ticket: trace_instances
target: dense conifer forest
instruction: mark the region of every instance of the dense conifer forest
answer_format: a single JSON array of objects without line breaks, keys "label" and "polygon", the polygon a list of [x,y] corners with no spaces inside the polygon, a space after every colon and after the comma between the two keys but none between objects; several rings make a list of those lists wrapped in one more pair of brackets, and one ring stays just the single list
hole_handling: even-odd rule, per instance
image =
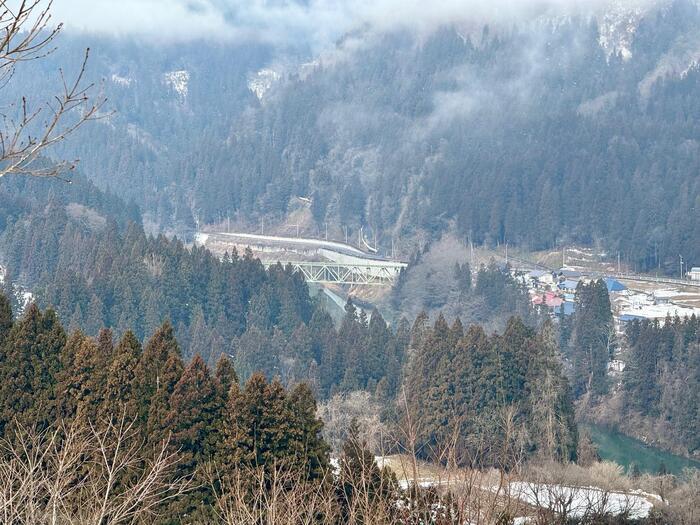
[{"label": "dense conifer forest", "polygon": [[[92,41],[94,78],[104,78],[104,88],[115,114],[61,147],[60,154],[81,157],[85,169],[97,183],[141,205],[149,225],[182,231],[230,217],[257,223],[261,215],[280,218],[295,206],[297,196],[310,197],[316,228],[328,223],[337,236],[344,226],[378,233],[379,245],[388,250],[392,239],[403,239],[408,247],[416,234],[433,236],[454,228],[462,238],[491,245],[508,242],[532,249],[550,248],[561,243],[599,244],[640,270],[674,271],[679,252],[688,260],[698,260],[699,147],[697,121],[700,78],[696,59],[700,8],[691,0],[674,0],[647,11],[631,30],[633,35],[624,55],[619,47],[601,45],[608,20],[577,17],[473,29],[447,25],[419,38],[408,30],[351,35],[364,40],[361,50],[352,50],[353,37],[339,40],[334,54],[301,67],[281,67],[260,101],[246,86],[262,68],[277,66],[267,46],[201,43],[178,46],[138,46],[107,38]],[[80,36],[64,37],[59,54],[22,69],[14,86],[48,90],[49,74],[86,46]],[[185,90],[177,91],[168,74],[186,72]]]},{"label": "dense conifer forest", "polygon": [[458,320],[450,327],[443,317],[439,317],[433,327],[424,326],[424,319],[419,319],[413,329],[415,352],[408,366],[405,390],[409,399],[406,413],[423,422],[418,440],[420,449],[429,456],[439,450],[442,444],[457,440],[458,462],[474,465],[494,465],[503,469],[512,469],[515,455],[503,456],[503,449],[522,447],[528,454],[564,461],[575,460],[578,439],[569,384],[563,372],[554,327],[547,321],[538,332],[525,326],[519,318],[510,319],[504,333],[489,336],[478,326],[464,328]]},{"label": "dense conifer forest", "polygon": [[[151,515],[157,523],[239,523],[234,516],[250,511],[243,502],[271,496],[280,489],[296,496],[297,512],[310,512],[318,523],[358,523],[358,516],[371,516],[374,523],[410,523],[429,512],[438,495],[413,493],[411,505],[396,505],[403,498],[393,473],[376,466],[372,455],[352,425],[339,456],[336,474],[330,475],[329,448],[322,436],[323,423],[317,418],[315,397],[305,382],[285,388],[278,378],[270,381],[256,372],[242,385],[230,358],[223,354],[213,369],[198,355],[185,362],[169,322],[158,327],[143,346],[130,329],[117,339],[105,328],[92,338],[77,330],[67,335],[53,310],[41,311],[33,304],[14,322],[8,299],[0,295],[0,466],[5,470],[32,460],[32,446],[48,460],[37,464],[30,480],[46,475],[48,485],[37,485],[37,493],[28,493],[18,484],[16,497],[40,516],[47,502],[58,505],[53,516],[74,518],[82,513],[89,522],[102,512],[105,522],[122,522],[132,511],[141,520]],[[450,328],[441,317],[431,329],[421,320],[412,330],[417,353],[405,388],[428,403],[417,403],[415,416],[430,424],[424,427],[432,446],[423,449],[437,451],[440,443],[448,443],[453,424],[468,441],[454,444],[454,457],[472,467],[490,464],[505,469],[514,468],[521,454],[563,460],[576,457],[576,438],[566,380],[562,377],[554,337],[548,324],[538,334],[513,319],[502,336],[487,337],[477,326],[464,332],[459,322]],[[108,489],[103,502],[80,503],[89,490],[102,490],[104,482]],[[0,482],[4,490],[21,481],[21,472],[7,470],[9,478]],[[417,363],[434,358],[433,375],[420,372]],[[269,519],[274,509],[269,502],[256,512]],[[466,360],[461,370],[447,366],[451,352],[455,361]],[[2,498],[4,512],[12,513],[15,507]],[[314,506],[324,493],[324,510]],[[134,507],[125,512],[120,503]],[[443,349],[426,354],[428,348]],[[396,447],[416,446],[407,442]]]},{"label": "dense conifer forest", "polygon": [[[594,273],[578,281],[571,310],[536,309],[527,275],[508,264],[508,245],[546,251],[572,242],[595,247],[598,259],[615,252],[634,270],[674,271],[677,256],[700,260],[700,128],[700,4],[693,0],[646,2],[620,22],[618,10],[584,16],[523,17],[517,24],[439,23],[424,27],[361,24],[319,54],[314,41],[293,45],[266,38],[154,40],[51,29],[51,1],[0,8],[0,91],[10,102],[0,119],[0,523],[23,524],[419,525],[478,524],[591,525],[696,525],[700,500],[700,470],[644,472],[607,462],[578,422],[596,423],[689,457],[700,457],[700,323],[697,316],[626,323],[614,316],[608,285]],[[409,263],[384,296],[351,285],[343,312],[335,317],[291,264],[264,265],[249,249],[217,256],[191,241],[194,230],[231,220],[241,229],[266,219],[320,235],[320,229],[374,237],[380,252],[396,246]],[[64,66],[88,41],[91,46],[73,85]],[[254,4],[281,13],[319,9],[315,2]],[[505,263],[476,263],[474,252],[505,245]],[[26,100],[48,96],[58,69],[63,91],[39,108]],[[211,7],[187,2],[187,12],[194,20]],[[231,25],[242,12],[221,3]],[[375,306],[352,295],[379,297]]]},{"label": "dense conifer forest", "polygon": [[616,426],[629,434],[683,454],[700,457],[699,427],[700,421],[700,327],[698,319],[694,316],[686,319],[667,319],[663,322],[655,321],[632,321],[625,331],[625,342],[627,366],[623,373],[620,384],[595,413],[595,418],[604,423]]}]

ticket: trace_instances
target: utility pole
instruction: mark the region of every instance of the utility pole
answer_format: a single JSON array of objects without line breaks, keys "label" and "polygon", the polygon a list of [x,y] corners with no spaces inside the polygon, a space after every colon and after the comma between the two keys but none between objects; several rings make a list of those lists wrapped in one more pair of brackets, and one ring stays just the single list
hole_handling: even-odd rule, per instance
[{"label": "utility pole", "polygon": [[683,259],[681,254],[679,254],[680,268],[680,279],[683,279]]},{"label": "utility pole", "polygon": [[619,275],[621,272],[621,264],[620,257],[620,253],[618,250],[617,259],[617,271]]},{"label": "utility pole", "polygon": [[264,235],[264,217],[261,217],[261,235]]},{"label": "utility pole", "polygon": [[347,225],[343,225],[343,227],[345,235],[345,243],[348,244],[348,232]]},{"label": "utility pole", "polygon": [[327,242],[328,238],[328,226],[327,222],[324,223],[325,227],[325,239]]},{"label": "utility pole", "polygon": [[565,267],[566,265],[565,247],[563,247],[562,250],[562,267]]}]

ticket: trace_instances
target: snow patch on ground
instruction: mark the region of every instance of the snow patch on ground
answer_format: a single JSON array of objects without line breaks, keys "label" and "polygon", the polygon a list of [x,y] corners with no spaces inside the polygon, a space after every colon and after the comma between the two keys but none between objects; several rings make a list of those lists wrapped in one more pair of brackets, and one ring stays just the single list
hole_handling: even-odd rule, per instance
[{"label": "snow patch on ground", "polygon": [[630,1],[620,1],[612,4],[610,8],[599,20],[599,43],[609,56],[619,54],[625,61],[632,58],[632,45],[638,24],[644,13],[644,11]]},{"label": "snow patch on ground", "polygon": [[549,508],[559,513],[566,511],[567,515],[574,518],[580,518],[594,511],[595,513],[618,515],[625,513],[632,519],[642,519],[648,516],[654,505],[642,494],[632,493],[611,492],[595,487],[574,487],[524,482],[512,482],[510,486],[511,493],[525,503],[535,506]]},{"label": "snow patch on ground", "polygon": [[117,85],[124,87],[129,87],[135,80],[131,78],[127,77],[123,77],[119,75],[115,74],[112,74],[111,79],[112,82]]},{"label": "snow patch on ground", "polygon": [[209,234],[200,232],[197,232],[195,236],[195,244],[199,245],[200,246],[205,246],[209,237]]},{"label": "snow patch on ground", "polygon": [[[12,291],[18,305],[18,311],[15,312],[15,316],[21,316],[29,305],[35,301],[35,297],[34,294],[26,290],[20,286],[12,282]],[[7,269],[0,265],[0,284],[4,285],[7,278]]]},{"label": "snow patch on ground", "polygon": [[577,109],[577,113],[582,116],[594,116],[603,111],[606,111],[614,106],[618,98],[618,91],[611,91],[589,100],[582,102]]},{"label": "snow patch on ground", "polygon": [[261,102],[265,95],[272,87],[276,82],[280,80],[281,76],[278,72],[268,68],[265,68],[258,71],[248,82],[248,88]]},{"label": "snow patch on ground", "polygon": [[178,95],[180,99],[184,101],[188,94],[190,77],[189,71],[185,70],[178,70],[174,71],[168,72],[163,75],[163,82],[175,91]]},{"label": "snow patch on ground", "polygon": [[682,79],[686,78],[691,71],[700,68],[700,58],[694,60],[692,60],[686,69],[681,72],[680,75]]},{"label": "snow patch on ground", "polygon": [[26,308],[26,307],[33,303],[35,300],[33,293],[26,291],[20,293],[20,309],[22,314]]}]

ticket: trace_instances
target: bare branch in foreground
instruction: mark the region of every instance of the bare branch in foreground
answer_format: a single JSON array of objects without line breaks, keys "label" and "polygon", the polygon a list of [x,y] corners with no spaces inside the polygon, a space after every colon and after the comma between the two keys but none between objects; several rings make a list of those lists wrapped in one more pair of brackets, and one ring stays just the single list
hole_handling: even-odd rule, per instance
[{"label": "bare branch in foreground", "polygon": [[84,525],[96,525],[141,522],[144,518],[157,516],[157,509],[162,507],[163,503],[178,497],[190,489],[192,480],[174,477],[178,456],[169,451],[167,441],[150,454],[131,423],[123,419],[108,421],[102,429],[73,426],[41,431],[17,425],[17,430],[0,443],[0,522],[37,524],[74,523]]},{"label": "bare branch in foreground", "polygon": [[[60,161],[45,167],[36,162],[47,150],[70,135],[86,122],[101,118],[99,111],[106,101],[103,97],[93,99],[88,95],[94,84],[84,82],[89,53],[87,49],[77,75],[69,81],[62,70],[60,71],[61,91],[51,99],[34,105],[25,94],[20,100],[0,109],[0,178],[10,174],[41,177],[56,177],[75,168],[77,161]],[[62,24],[52,27],[50,10],[53,0],[24,0],[13,10],[5,0],[0,0],[0,90],[10,82],[17,67],[23,63],[43,58],[54,51],[53,42],[61,30]]]}]

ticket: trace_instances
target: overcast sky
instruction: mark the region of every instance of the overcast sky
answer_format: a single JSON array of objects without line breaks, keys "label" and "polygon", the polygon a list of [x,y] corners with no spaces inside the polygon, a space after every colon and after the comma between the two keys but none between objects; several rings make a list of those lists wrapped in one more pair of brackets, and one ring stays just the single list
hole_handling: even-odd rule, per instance
[{"label": "overcast sky", "polygon": [[171,40],[207,37],[215,39],[260,39],[283,45],[304,42],[316,49],[322,48],[354,28],[361,27],[382,30],[403,27],[424,31],[446,22],[465,23],[493,23],[499,21],[513,22],[545,14],[555,15],[580,13],[589,14],[611,4],[641,6],[648,4],[655,0],[340,0],[55,0],[53,9],[55,20],[64,22],[67,28],[122,35],[150,36],[159,39]]}]

